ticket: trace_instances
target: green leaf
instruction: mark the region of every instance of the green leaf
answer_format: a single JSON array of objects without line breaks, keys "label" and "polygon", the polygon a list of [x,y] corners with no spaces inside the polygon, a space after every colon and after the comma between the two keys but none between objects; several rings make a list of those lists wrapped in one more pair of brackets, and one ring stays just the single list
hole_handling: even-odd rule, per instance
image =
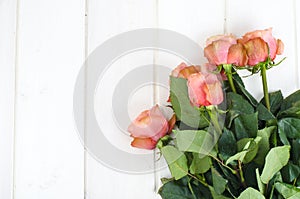
[{"label": "green leaf", "polygon": [[275,187],[278,192],[286,199],[299,199],[300,197],[300,189],[297,188],[291,185],[279,182],[277,182],[276,184],[275,182]]},{"label": "green leaf", "polygon": [[282,131],[278,130],[278,134],[281,142],[285,145],[290,145],[290,144],[286,135],[284,131]]},{"label": "green leaf", "polygon": [[162,148],[161,151],[168,164],[170,170],[173,177],[177,180],[187,175],[188,173],[187,159],[183,152],[179,151],[179,150],[172,146],[166,146]]},{"label": "green leaf", "polygon": [[[249,163],[255,156],[257,152],[257,146],[254,146],[259,142],[261,138],[259,137],[258,136],[255,140],[251,139],[250,138],[248,142],[245,138],[245,140],[241,140],[240,144],[238,141],[238,148],[240,148],[239,153],[235,154],[235,155],[230,157],[226,162],[226,165],[236,160],[238,160],[244,163]],[[247,141],[245,144],[244,141]],[[242,147],[244,148],[241,149],[241,147]]]},{"label": "green leaf", "polygon": [[296,102],[295,102],[292,107],[289,108],[285,110],[278,113],[278,118],[293,117],[300,119],[300,100]]},{"label": "green leaf", "polygon": [[286,134],[287,137],[293,139],[295,139],[300,138],[300,119],[294,118],[282,118],[278,123],[279,133]]},{"label": "green leaf", "polygon": [[256,113],[239,115],[234,121],[234,130],[238,141],[239,140],[243,138],[247,138],[251,137],[254,138],[257,136],[258,126],[258,118],[257,111]]},{"label": "green leaf", "polygon": [[295,139],[297,140],[293,140],[292,143],[292,158],[293,162],[299,166],[300,166],[300,152],[299,154],[300,148],[300,139]]},{"label": "green leaf", "polygon": [[291,163],[290,161],[281,171],[282,176],[284,180],[284,181],[291,182],[293,181],[299,176],[300,172],[300,167]]},{"label": "green leaf", "polygon": [[242,81],[238,75],[233,75],[233,79],[236,86],[236,88],[238,93],[243,95],[254,107],[256,107],[258,103],[256,99],[245,89],[245,86],[244,86]]},{"label": "green leaf", "polygon": [[300,90],[299,90],[295,92],[289,96],[285,99],[283,101],[281,105],[281,109],[279,110],[283,111],[288,109],[292,107],[296,103],[299,101],[300,101]]},{"label": "green leaf", "polygon": [[217,170],[212,167],[211,169],[212,175],[213,186],[216,193],[220,195],[221,194],[225,191],[226,186],[228,182],[228,181],[221,176],[218,172]]},{"label": "green leaf", "polygon": [[247,185],[247,187],[257,187],[257,179],[255,174],[255,170],[258,168],[260,168],[260,166],[253,161],[252,161],[248,163],[243,165],[242,166],[243,173],[245,181]]},{"label": "green leaf", "polygon": [[241,194],[238,198],[239,199],[265,199],[265,197],[258,191],[250,187],[248,188],[244,191]]},{"label": "green leaf", "polygon": [[227,93],[227,101],[229,109],[229,110],[234,112],[238,114],[249,114],[254,113],[254,109],[248,101],[244,99],[241,95],[235,93],[229,92],[231,93]]},{"label": "green leaf", "polygon": [[262,165],[265,163],[265,158],[270,148],[269,139],[271,135],[276,129],[276,127],[272,126],[271,127],[267,127],[257,132],[257,136],[261,137],[261,141],[258,144],[258,150],[257,155],[254,160],[257,164]]},{"label": "green leaf", "polygon": [[268,183],[271,178],[287,164],[290,156],[290,146],[286,146],[283,146],[272,148],[266,157],[265,164],[261,177],[262,182],[266,184]]},{"label": "green leaf", "polygon": [[259,103],[256,109],[256,110],[258,113],[258,119],[261,120],[266,121],[275,119],[275,117],[262,103]]},{"label": "green leaf", "polygon": [[[237,142],[238,150],[238,151],[247,150],[247,153],[242,161],[242,162],[246,164],[252,161],[255,157],[258,151],[258,143],[260,142],[261,138],[262,137],[258,137],[254,139],[252,138],[246,138],[242,139]],[[245,148],[245,147],[249,141],[250,143],[250,144],[248,148]]]},{"label": "green leaf", "polygon": [[176,181],[170,181],[165,184],[160,188],[159,193],[161,195],[162,199],[194,199],[194,198],[187,185],[184,185]]},{"label": "green leaf", "polygon": [[[276,114],[280,108],[283,101],[283,97],[281,91],[274,91],[276,92],[269,93],[269,99],[270,103],[271,113]],[[261,104],[262,102],[265,106],[265,101],[264,97],[261,101]]]},{"label": "green leaf", "polygon": [[209,185],[210,192],[211,190],[211,194],[213,198],[214,199],[229,199],[229,198],[222,195],[220,195],[216,193],[214,187],[210,186]]},{"label": "green leaf", "polygon": [[[218,146],[219,154],[221,159],[226,161],[229,157],[235,155],[237,151],[236,140],[233,133],[229,130],[225,128],[218,142]],[[228,147],[229,146],[231,147]]]},{"label": "green leaf", "polygon": [[198,153],[193,153],[193,158],[192,162],[190,166],[190,170],[191,174],[200,174],[205,173],[210,169],[212,162],[211,163],[211,158],[208,156],[207,156],[200,158]]},{"label": "green leaf", "polygon": [[171,76],[170,79],[170,95],[171,103],[175,113],[179,120],[180,120],[187,125],[191,127],[198,128],[203,128],[207,126],[208,126],[208,124],[204,117],[205,116],[201,116],[200,111],[191,105],[188,94],[187,81],[186,79],[182,78],[176,78]]},{"label": "green leaf", "polygon": [[[266,193],[266,195],[270,195],[270,197],[268,198],[273,199],[275,197],[276,199],[276,195],[277,195],[275,191],[275,184],[277,182],[282,182],[282,177],[280,172],[277,172],[272,179],[271,179],[266,187],[267,188]],[[275,195],[274,193],[275,192]]]},{"label": "green leaf", "polygon": [[258,186],[260,193],[264,194],[265,190],[265,185],[262,183],[259,172],[259,171],[258,167],[255,171],[256,173],[256,177]]},{"label": "green leaf", "polygon": [[172,132],[174,132],[177,146],[180,151],[191,152],[193,152],[208,155],[206,154],[210,153],[214,146],[214,140],[212,135],[205,131],[201,130],[176,130]]}]

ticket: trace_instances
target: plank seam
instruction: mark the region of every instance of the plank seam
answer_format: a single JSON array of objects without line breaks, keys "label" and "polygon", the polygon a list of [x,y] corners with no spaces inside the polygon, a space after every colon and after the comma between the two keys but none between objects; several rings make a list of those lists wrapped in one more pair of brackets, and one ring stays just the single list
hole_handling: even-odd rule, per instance
[{"label": "plank seam", "polygon": [[85,16],[84,37],[85,37],[84,40],[85,45],[84,50],[85,69],[84,74],[84,117],[83,121],[84,131],[84,188],[83,186],[84,195],[83,193],[84,199],[88,198],[87,197],[87,186],[88,182],[87,169],[87,157],[88,153],[85,147],[86,139],[86,128],[87,120],[86,122],[87,114],[86,112],[87,102],[86,98],[87,94],[87,79],[88,73],[87,69],[88,63],[87,57],[88,59],[88,54],[89,48],[88,50],[89,45],[88,33],[89,33],[88,28],[89,28],[88,23],[89,18],[88,17],[88,12],[89,0],[85,0]]},{"label": "plank seam", "polygon": [[17,95],[18,87],[18,73],[19,61],[18,63],[19,57],[19,24],[20,16],[19,18],[20,10],[20,1],[16,0],[16,8],[15,12],[16,16],[15,27],[15,36],[14,43],[15,41],[14,58],[14,96],[13,101],[14,99],[13,105],[14,103],[13,110],[13,140],[12,153],[13,157],[12,164],[12,191],[12,199],[15,199],[16,181],[16,134],[16,127],[17,121],[16,123],[17,109],[17,105],[18,93]]}]

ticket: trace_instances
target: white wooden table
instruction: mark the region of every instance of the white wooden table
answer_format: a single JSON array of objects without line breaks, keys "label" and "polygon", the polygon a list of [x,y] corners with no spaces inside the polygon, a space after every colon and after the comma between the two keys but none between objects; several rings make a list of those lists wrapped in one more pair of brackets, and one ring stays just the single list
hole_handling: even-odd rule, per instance
[{"label": "white wooden table", "polygon": [[[239,36],[248,31],[273,27],[273,34],[285,43],[285,54],[287,58],[281,66],[273,69],[268,73],[270,90],[282,89],[283,93],[287,95],[300,87],[300,71],[299,67],[300,43],[300,3],[296,0],[254,0],[250,1],[232,0],[212,0],[208,1],[192,0],[47,0],[0,0],[0,90],[1,94],[0,101],[0,199],[61,199],[70,198],[75,199],[124,198],[129,199],[152,198],[160,198],[155,192],[160,178],[166,171],[140,175],[131,175],[109,169],[98,162],[85,151],[76,132],[73,115],[73,90],[78,72],[86,57],[98,46],[111,37],[126,31],[142,28],[164,28],[183,34],[203,46],[206,38],[211,35],[231,32]],[[115,70],[112,82],[117,81],[127,71],[123,70],[144,63],[149,64],[153,62],[171,67],[179,63],[179,58],[160,52],[144,52],[144,54],[135,54],[122,58],[115,67],[123,65],[125,69]],[[136,115],[143,109],[147,108],[161,97],[166,95],[166,91],[155,90],[147,93],[147,89],[142,91],[148,95],[136,95],[144,100],[133,99],[129,105],[130,115]],[[257,76],[246,79],[246,84],[256,97],[262,97],[260,80]],[[107,84],[103,89],[109,90],[111,85]]]}]

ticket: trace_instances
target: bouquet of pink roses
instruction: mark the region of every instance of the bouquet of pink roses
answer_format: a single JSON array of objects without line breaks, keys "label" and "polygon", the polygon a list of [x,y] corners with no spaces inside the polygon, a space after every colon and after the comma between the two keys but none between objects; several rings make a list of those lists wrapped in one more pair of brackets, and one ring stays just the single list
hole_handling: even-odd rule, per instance
[{"label": "bouquet of pink roses", "polygon": [[[195,199],[206,198],[221,199],[232,198],[245,199],[251,198],[255,199],[266,198],[276,199],[287,198],[292,199],[300,198],[300,89],[284,99],[280,90],[269,94],[267,83],[267,70],[281,63],[281,61],[275,64],[274,59],[283,52],[283,43],[272,36],[272,29],[267,29],[246,33],[243,37],[238,39],[232,35],[218,35],[208,39],[204,51],[204,55],[209,62],[202,67],[196,66],[189,66],[183,63],[176,67],[170,75],[170,94],[169,101],[174,113],[172,117],[167,119],[163,114],[158,105],[141,113],[127,129],[133,138],[131,145],[138,148],[151,149],[158,148],[168,164],[172,177],[162,179],[163,185],[159,192],[163,199]],[[263,99],[257,101],[246,89],[241,78],[238,74],[237,70],[248,70],[253,75],[261,73],[264,95]]]}]

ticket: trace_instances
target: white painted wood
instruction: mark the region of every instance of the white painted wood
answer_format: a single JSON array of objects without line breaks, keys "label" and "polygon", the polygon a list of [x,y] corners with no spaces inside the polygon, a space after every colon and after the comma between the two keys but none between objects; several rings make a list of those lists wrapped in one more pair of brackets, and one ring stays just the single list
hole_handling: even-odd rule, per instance
[{"label": "white painted wood", "polygon": [[[154,27],[156,19],[155,12],[155,1],[150,1],[130,0],[126,1],[116,0],[111,1],[105,0],[90,0],[88,10],[88,52],[90,53],[97,47],[111,37],[130,30]],[[153,60],[153,51],[148,50],[131,53],[122,57],[112,64],[99,80],[99,84],[95,94],[95,111],[99,125],[103,133],[113,146],[129,153],[154,153],[151,151],[143,151],[130,147],[131,138],[126,133],[126,125],[122,127],[123,133],[117,126],[112,115],[112,96],[119,81],[134,69],[140,66],[150,64],[150,73],[141,75],[153,78],[152,66]],[[92,199],[97,198],[129,198],[133,199],[146,198],[160,198],[155,192],[154,173],[144,174],[128,174],[116,171],[106,167],[94,159],[91,154],[86,153],[86,198]],[[137,92],[133,92],[130,99],[124,98],[124,107],[127,108],[129,116],[133,119],[142,111],[150,108],[153,104],[153,87],[150,85],[137,90]],[[87,81],[91,75],[88,70],[87,75]],[[119,158],[117,157],[110,157],[113,159]],[[152,161],[148,164],[154,165]],[[101,62],[98,66],[101,67]],[[130,159],[127,163],[130,164]]]},{"label": "white painted wood", "polygon": [[84,60],[84,2],[80,0],[64,1],[57,0],[47,1],[30,0],[28,1],[20,1],[19,14],[19,34],[17,80],[16,133],[15,160],[15,189],[14,193],[15,199],[35,199],[39,198],[48,199],[62,199],[67,198],[82,199],[84,194],[84,180],[83,148],[79,140],[73,118],[73,90],[78,71]]},{"label": "white painted wood", "polygon": [[[201,57],[201,63],[192,63],[197,64],[204,65],[206,61],[203,56],[203,50],[207,38],[213,35],[219,34],[223,34],[224,30],[224,14],[225,9],[223,0],[200,1],[198,0],[187,1],[177,0],[165,0],[159,1],[158,8],[158,28],[168,29],[184,35],[200,45],[202,48],[202,52],[199,52],[199,57]],[[179,64],[184,61],[183,58],[165,52],[156,52],[155,63],[161,65],[168,67],[172,70]],[[170,91],[159,88],[157,100],[162,104],[165,104]],[[156,178],[156,183],[161,185],[160,180],[163,177],[171,177],[168,168],[158,171]],[[164,82],[165,85],[168,85],[168,76],[164,77],[160,76],[159,82]]]},{"label": "white painted wood", "polygon": [[16,8],[16,0],[4,0],[0,2],[0,92],[3,94],[0,98],[0,141],[0,188],[0,198],[5,198],[9,199],[12,198],[13,188],[13,150],[14,128],[14,97],[15,68],[15,52]]},{"label": "white painted wood", "polygon": [[[66,198],[79,199],[86,198],[128,198],[132,199],[149,198],[160,198],[156,193],[161,178],[169,175],[167,168],[156,173],[137,175],[121,173],[107,168],[91,157],[89,153],[84,154],[73,119],[72,97],[74,84],[79,70],[86,54],[90,53],[103,42],[115,35],[132,29],[155,27],[172,30],[185,35],[204,47],[206,38],[215,34],[221,34],[225,31],[234,33],[240,36],[250,30],[273,27],[274,35],[284,41],[287,59],[284,63],[268,72],[270,90],[281,89],[286,96],[300,86],[299,52],[300,42],[299,36],[300,30],[300,3],[296,0],[253,0],[249,3],[237,0],[188,1],[176,0],[147,1],[133,0],[90,0],[85,2],[81,0],[69,1],[40,1],[34,0],[20,1],[17,66],[15,71],[16,0],[1,0],[0,5],[0,91],[5,94],[0,99],[0,138],[0,198],[12,198],[14,117],[15,117],[15,174],[14,199],[39,199]],[[183,60],[179,57],[163,52],[144,51],[131,53],[117,60],[104,75],[95,93],[96,102],[95,107],[97,119],[102,124],[107,137],[115,146],[133,153],[144,153],[129,147],[130,139],[127,135],[120,133],[111,117],[106,115],[110,111],[113,89],[121,78],[133,69],[144,64],[158,64],[173,68]],[[130,117],[134,118],[140,111],[150,108],[155,102],[164,105],[168,94],[166,89],[149,85],[135,92],[127,104]],[[262,96],[260,77],[256,76],[245,80],[247,86],[257,98]],[[16,74],[16,108],[14,116],[14,78]],[[167,81],[167,77],[162,81],[154,71],[150,75],[158,82]],[[85,3],[89,5],[85,14]],[[228,21],[224,27],[224,17]]]},{"label": "white painted wood", "polygon": [[[285,44],[285,48],[283,56],[279,56],[275,59],[277,61],[286,56],[287,58],[282,64],[268,71],[267,75],[269,84],[269,90],[273,91],[281,89],[283,94],[286,96],[296,90],[298,81],[297,76],[296,51],[294,9],[293,0],[280,0],[276,1],[266,0],[262,1],[258,0],[254,0],[246,4],[244,1],[234,0],[229,0],[227,3],[227,16],[228,32],[234,33],[238,36],[242,36],[244,33],[255,30],[273,27],[273,34],[276,38],[280,38]],[[255,96],[260,98],[263,94],[261,81],[259,75],[255,75],[255,76],[245,79],[246,86]]]}]

